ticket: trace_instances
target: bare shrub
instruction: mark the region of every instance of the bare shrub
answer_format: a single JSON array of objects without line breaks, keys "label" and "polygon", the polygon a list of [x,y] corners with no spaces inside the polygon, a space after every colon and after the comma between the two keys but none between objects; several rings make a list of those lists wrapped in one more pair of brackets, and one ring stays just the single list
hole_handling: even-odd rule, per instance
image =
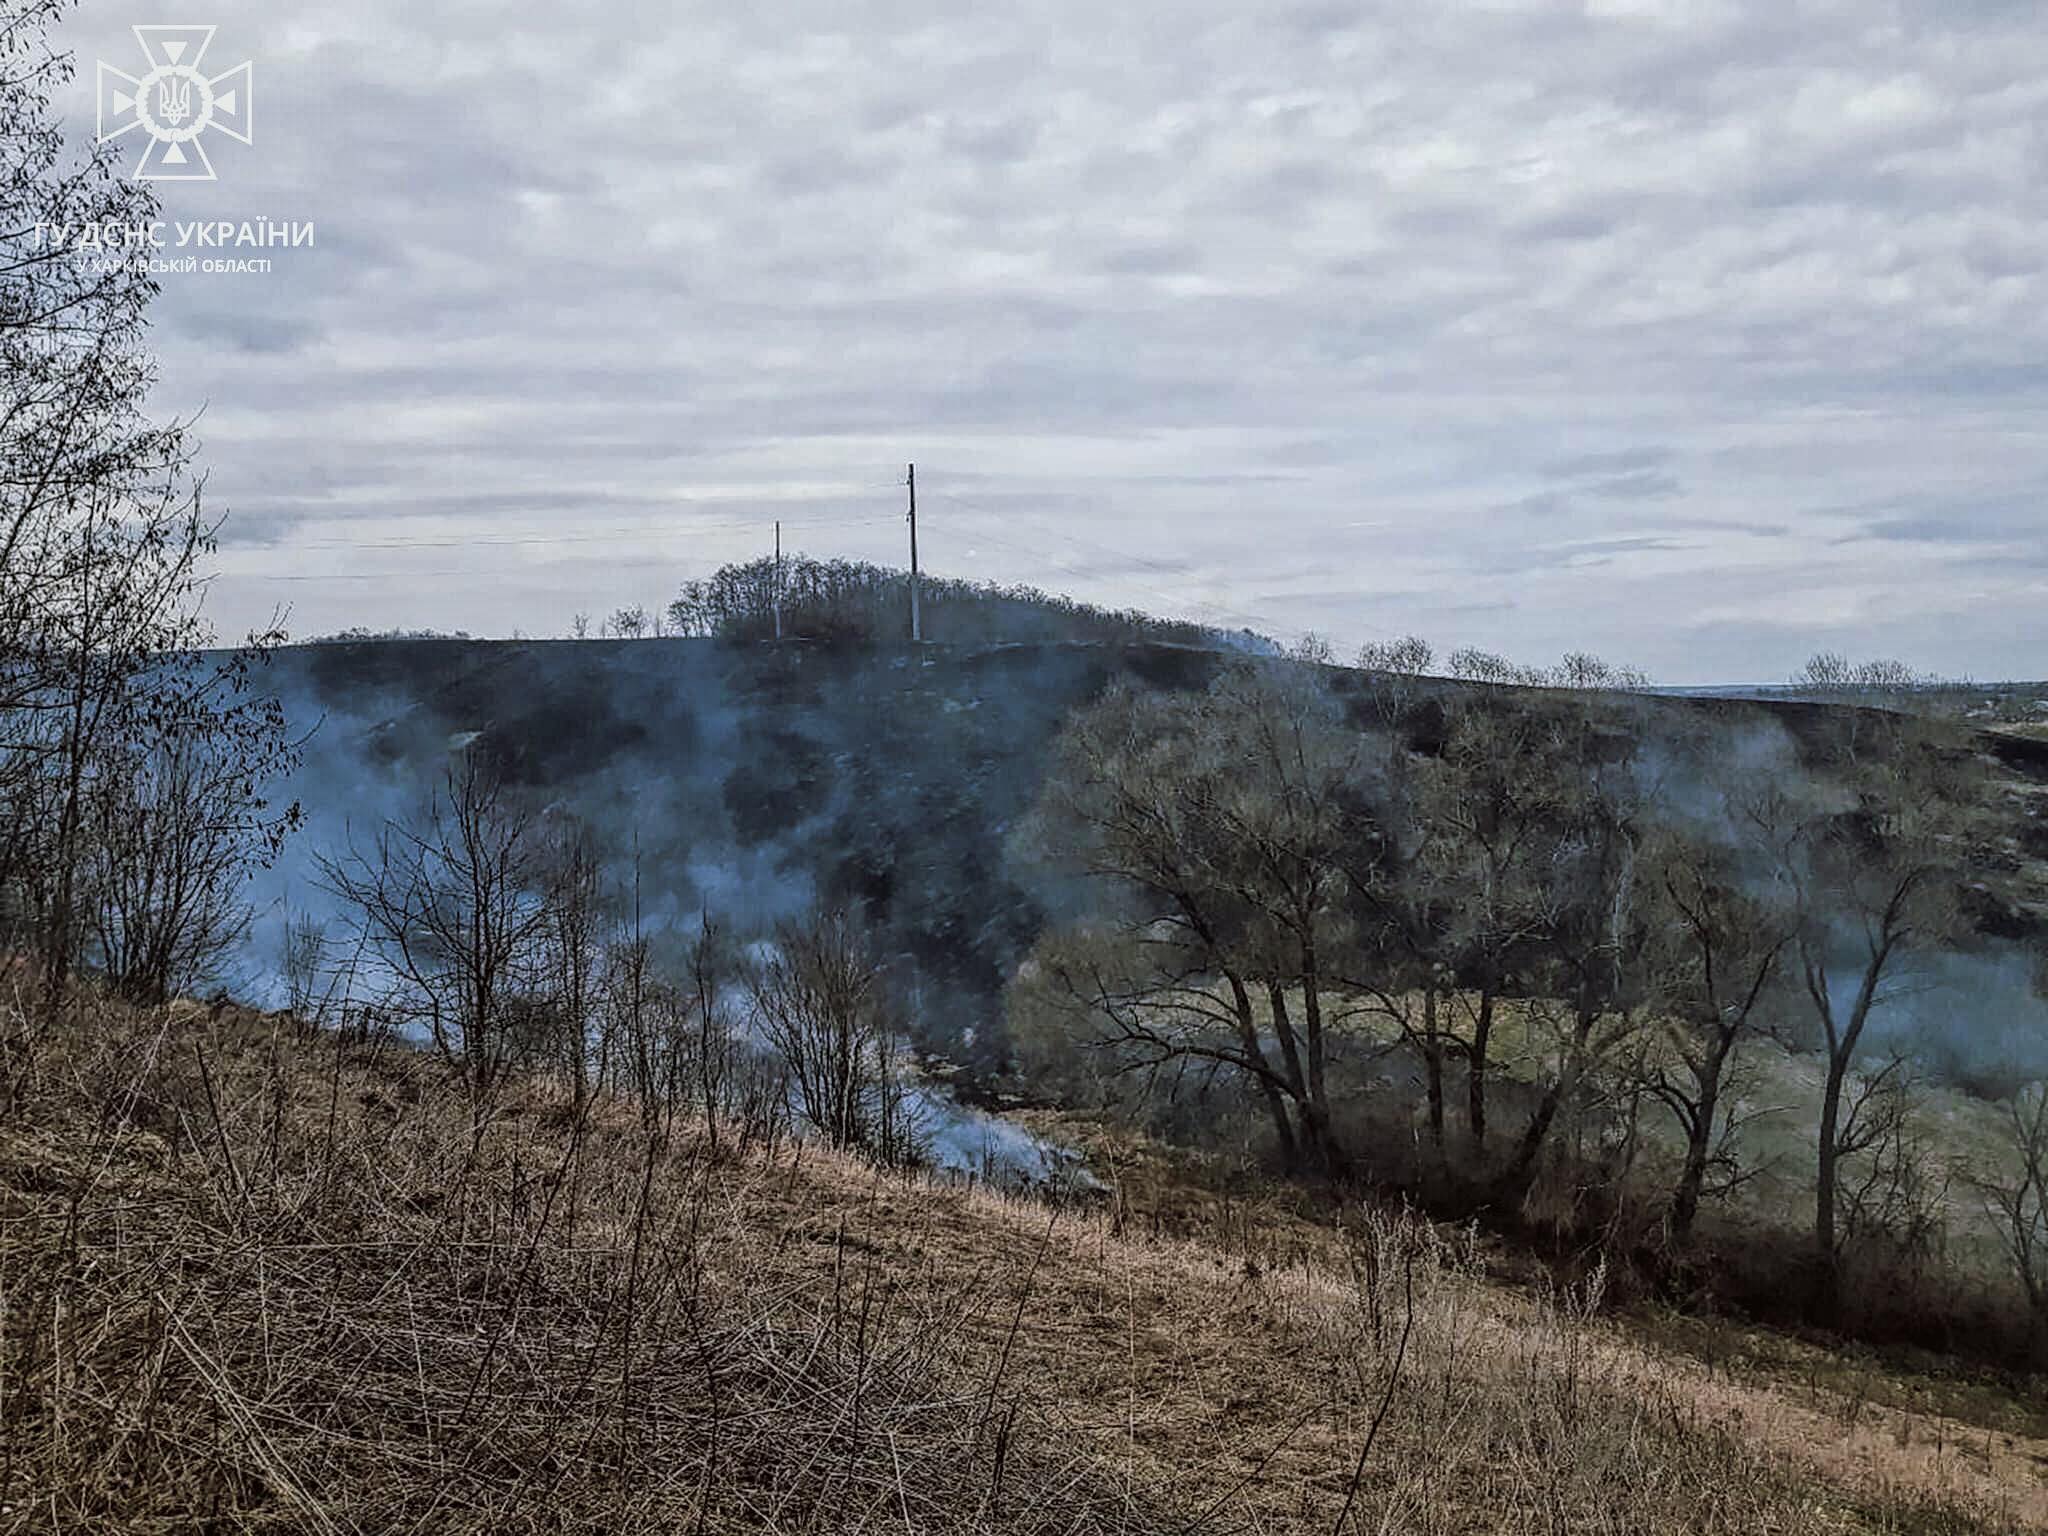
[{"label": "bare shrub", "polygon": [[543,898],[543,848],[531,816],[478,755],[465,754],[416,819],[380,827],[370,847],[320,861],[324,882],[346,905],[358,939],[377,962],[368,982],[379,991],[379,1007],[394,1022],[431,1040],[446,1060],[460,1067],[479,1111],[520,1049],[536,1049],[550,1029],[531,1008],[549,910]]},{"label": "bare shrub", "polygon": [[428,1056],[264,1032],[240,1021],[170,1036],[159,1016],[103,1019],[64,1079],[34,1105],[38,1125],[102,1167],[91,1190],[45,1185],[0,1228],[0,1381],[5,1383],[0,1523],[61,1528],[495,1531],[512,1528],[614,1533],[850,1530],[1159,1533],[1178,1529],[1151,1479],[1131,1485],[1043,1426],[1030,1397],[1004,1381],[993,1420],[961,1407],[979,1393],[981,1277],[967,1272],[891,1285],[854,1233],[825,1231],[826,1270],[780,1269],[774,1255],[808,1247],[803,1208],[779,1205],[792,1170],[755,1164],[717,1186],[699,1138],[664,1147],[629,1115],[568,1115],[546,1090],[511,1096],[480,1132]]},{"label": "bare shrub", "polygon": [[2022,1288],[2039,1327],[2048,1331],[2048,1084],[2036,1082],[2021,1089],[2006,1104],[2001,1152],[2005,1154],[2003,1166],[1977,1171],[1973,1183],[1996,1222],[2012,1271]]},{"label": "bare shrub", "polygon": [[766,1039],[788,1076],[796,1109],[832,1146],[869,1152],[885,1163],[908,1163],[921,1155],[920,1137],[903,1063],[906,1041],[864,932],[853,915],[834,909],[778,926],[773,950],[749,977],[755,1015]]},{"label": "bare shrub", "polygon": [[251,913],[243,893],[252,872],[270,860],[300,820],[297,805],[276,812],[247,786],[280,770],[293,754],[285,746],[282,716],[272,707],[230,716],[214,712],[178,725],[165,715],[120,744],[109,743],[84,815],[87,954],[117,992],[135,1001],[158,1002],[208,981],[245,931]]}]

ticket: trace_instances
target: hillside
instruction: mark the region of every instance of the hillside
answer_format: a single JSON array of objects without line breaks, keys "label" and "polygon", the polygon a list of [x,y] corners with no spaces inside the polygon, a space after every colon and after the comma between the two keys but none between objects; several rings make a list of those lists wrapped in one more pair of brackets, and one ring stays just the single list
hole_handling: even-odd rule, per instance
[{"label": "hillside", "polygon": [[1101,1168],[1113,1192],[1101,1206],[1060,1209],[879,1173],[845,1157],[696,1124],[653,1134],[629,1102],[599,1098],[581,1115],[543,1079],[521,1079],[477,1117],[440,1064],[400,1044],[317,1034],[287,1018],[177,1004],[166,1010],[85,1009],[51,1030],[4,1013],[8,1101],[0,1121],[0,1294],[5,1294],[0,1527],[11,1530],[866,1531],[1970,1532],[2042,1528],[2047,1441],[2028,1419],[1882,1408],[1869,1376],[1797,1381],[1647,1348],[1593,1313],[1590,1297],[1508,1292],[1484,1281],[1469,1240],[1358,1205],[1338,1230],[1305,1223],[1273,1199],[1178,1200],[1183,1220],[1162,1224],[1163,1188]]},{"label": "hillside", "polygon": [[[999,1068],[1006,1056],[1000,995],[1049,916],[1086,905],[1091,895],[1017,866],[1009,836],[1039,790],[1059,728],[1117,680],[1178,693],[1207,687],[1230,653],[1160,643],[933,646],[915,654],[843,644],[730,645],[702,640],[568,641],[411,640],[316,644],[279,651],[263,677],[309,742],[304,764],[283,792],[304,804],[308,824],[255,886],[258,918],[236,966],[222,979],[235,995],[281,1002],[277,972],[292,917],[334,918],[317,862],[416,810],[441,785],[458,749],[484,753],[509,783],[589,825],[617,865],[634,858],[649,922],[686,926],[707,908],[741,929],[760,928],[815,901],[858,904],[917,989],[919,1043],[981,1071]],[[2048,752],[2016,735],[1982,739],[2003,755],[2003,791],[1983,834],[1998,863],[1975,896],[1984,933],[2010,941],[2048,930],[2048,854],[2040,808],[2048,796]],[[1854,715],[1848,707],[1796,701],[1638,695],[1631,704],[1640,733],[1681,740],[1688,755],[1728,754],[1757,731],[1782,732],[1801,750]],[[1410,746],[1428,752],[1444,700],[1473,686],[1329,669],[1330,682],[1361,720],[1392,715]]]},{"label": "hillside", "polygon": [[304,766],[284,791],[306,806],[309,824],[256,889],[261,916],[231,986],[244,996],[271,997],[289,915],[329,913],[316,860],[415,810],[441,783],[457,745],[485,753],[507,782],[579,817],[621,863],[636,849],[649,922],[687,924],[706,906],[741,928],[763,926],[816,900],[860,903],[889,950],[906,958],[922,980],[924,1039],[988,1064],[999,1056],[996,998],[1042,922],[1042,896],[1009,875],[1003,839],[1036,790],[1051,742],[1070,711],[1122,676],[1169,688],[1201,687],[1220,662],[1217,654],[1171,646],[1036,645],[913,654],[831,645],[731,646],[711,641],[475,642],[450,640],[324,644],[281,651],[265,675],[297,728],[312,732]]}]

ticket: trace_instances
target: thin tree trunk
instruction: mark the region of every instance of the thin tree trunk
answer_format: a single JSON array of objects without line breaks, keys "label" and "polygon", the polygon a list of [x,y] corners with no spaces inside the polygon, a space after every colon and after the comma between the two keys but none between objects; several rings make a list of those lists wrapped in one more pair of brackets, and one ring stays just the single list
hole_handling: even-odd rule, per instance
[{"label": "thin tree trunk", "polygon": [[[1276,1140],[1284,1168],[1291,1173],[1302,1171],[1302,1156],[1285,1098],[1268,1072],[1254,1073],[1274,1125]],[[1229,979],[1240,1037],[1240,1044],[1247,1057],[1263,1067],[1265,1060],[1248,991],[1239,976],[1231,975]]]},{"label": "thin tree trunk", "polygon": [[1474,1162],[1483,1161],[1487,1146],[1487,1081],[1490,1035],[1494,1020],[1495,1001],[1491,988],[1482,991],[1470,1046],[1467,1091],[1467,1121]]},{"label": "thin tree trunk", "polygon": [[1517,1198],[1527,1191],[1538,1158],[1554,1123],[1565,1094],[1565,1080],[1561,1076],[1547,1087],[1520,1139],[1500,1182],[1503,1191]]},{"label": "thin tree trunk", "polygon": [[1841,1108],[1846,1081],[1892,950],[1889,934],[1870,952],[1846,1026],[1837,1033],[1824,973],[1808,961],[1809,988],[1820,1008],[1828,1042],[1829,1065],[1824,1087],[1816,1171],[1817,1179],[1813,1239],[1819,1286],[1818,1299],[1824,1320],[1833,1321],[1839,1309],[1839,1240],[1837,1220]]},{"label": "thin tree trunk", "polygon": [[1426,1083],[1429,1135],[1440,1159],[1443,1153],[1445,1141],[1444,1045],[1438,1018],[1438,996],[1435,986],[1425,987],[1423,1007],[1424,1011],[1423,1049]]},{"label": "thin tree trunk", "polygon": [[1328,1097],[1325,1040],[1321,1005],[1318,959],[1312,928],[1304,921],[1301,946],[1304,1028],[1306,1039],[1308,1087],[1307,1111],[1316,1133],[1321,1171],[1330,1178],[1340,1178],[1349,1166],[1338,1140]]},{"label": "thin tree trunk", "polygon": [[1818,1146],[1816,1200],[1813,1239],[1815,1260],[1818,1266],[1819,1298],[1824,1316],[1833,1317],[1838,1297],[1837,1272],[1837,1212],[1840,1112],[1847,1071],[1847,1055],[1838,1051],[1831,1056],[1824,1090]]},{"label": "thin tree trunk", "polygon": [[1566,1063],[1546,1088],[1519,1142],[1501,1181],[1502,1190],[1518,1199],[1527,1192],[1539,1157],[1565,1099],[1576,1090],[1585,1067],[1587,1048],[1598,1022],[1598,1014],[1577,1018]]},{"label": "thin tree trunk", "polygon": [[1693,1124],[1689,1128],[1686,1156],[1670,1208],[1669,1223],[1673,1239],[1679,1246],[1689,1241],[1698,1211],[1711,1144],[1711,1126],[1715,1108],[1714,1095],[1710,1092],[1703,1097]]}]

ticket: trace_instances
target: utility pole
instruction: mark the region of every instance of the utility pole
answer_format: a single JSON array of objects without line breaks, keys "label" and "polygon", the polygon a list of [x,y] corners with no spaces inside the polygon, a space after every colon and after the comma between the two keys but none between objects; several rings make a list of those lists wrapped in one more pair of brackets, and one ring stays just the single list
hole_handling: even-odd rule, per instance
[{"label": "utility pole", "polygon": [[783,637],[782,604],[782,554],[780,524],[778,519],[775,524],[775,552],[773,574],[773,602],[775,637],[779,642]]},{"label": "utility pole", "polygon": [[914,462],[908,468],[910,559],[911,636],[913,644],[921,643],[920,580],[917,541],[917,519],[915,469]]}]

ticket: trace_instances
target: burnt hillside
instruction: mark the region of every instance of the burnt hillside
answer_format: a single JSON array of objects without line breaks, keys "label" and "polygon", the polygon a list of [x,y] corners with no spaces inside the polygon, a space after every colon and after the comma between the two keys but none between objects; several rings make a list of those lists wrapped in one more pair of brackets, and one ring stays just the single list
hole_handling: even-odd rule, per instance
[{"label": "burnt hillside", "polygon": [[[1015,867],[1006,840],[1035,793],[1063,721],[1117,679],[1167,691],[1205,688],[1229,653],[1156,643],[929,647],[917,654],[818,644],[740,645],[691,639],[623,641],[393,640],[319,644],[280,651],[265,675],[297,725],[314,733],[290,792],[307,806],[309,826],[257,885],[259,911],[234,984],[260,997],[271,985],[288,918],[328,908],[315,862],[413,809],[439,784],[456,750],[487,753],[507,780],[595,828],[615,861],[638,859],[642,905],[652,921],[690,922],[705,907],[741,928],[768,923],[813,901],[862,904],[913,991],[923,1043],[986,1068],[1001,1060],[1000,990],[1055,905],[1084,898]],[[2048,901],[2040,863],[2048,762],[2016,753],[2004,759],[2004,799],[1985,829],[1987,880],[1973,896],[1985,932],[2012,939],[2038,933]],[[1804,755],[1821,753],[1852,712],[1812,703],[1635,695],[1626,707],[1635,728],[1686,755],[1730,750],[1757,731],[1787,731]],[[1411,751],[1432,751],[1446,700],[1473,686],[1332,669],[1332,683],[1362,720],[1393,720]],[[1527,708],[1528,691],[1484,689],[1502,709]]]}]

